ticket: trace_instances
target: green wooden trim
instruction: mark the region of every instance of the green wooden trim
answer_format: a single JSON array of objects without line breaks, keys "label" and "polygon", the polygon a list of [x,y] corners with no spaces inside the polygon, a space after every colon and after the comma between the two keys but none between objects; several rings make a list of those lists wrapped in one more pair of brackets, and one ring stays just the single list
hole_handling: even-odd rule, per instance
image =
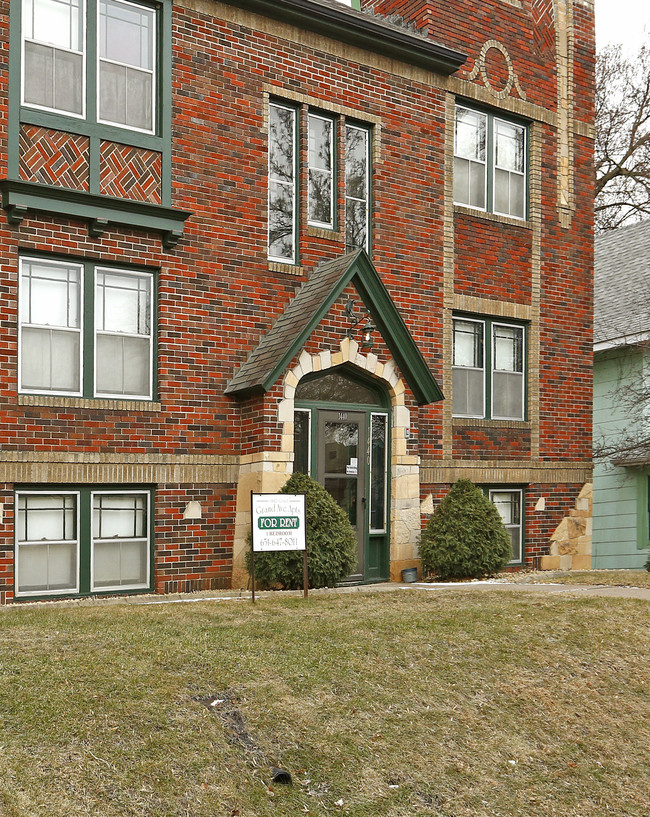
[{"label": "green wooden trim", "polygon": [[89,193],[99,195],[101,190],[101,172],[100,168],[101,158],[101,140],[99,136],[91,136],[89,140]]},{"label": "green wooden trim", "polygon": [[517,327],[523,329],[523,418],[495,418],[495,422],[528,422],[528,399],[529,379],[528,354],[529,324],[524,321],[513,320],[496,316],[490,316],[459,311],[454,311],[452,321],[465,319],[481,322],[484,326],[483,349],[484,395],[484,411],[483,418],[473,418],[462,415],[453,415],[454,419],[462,420],[467,419],[492,419],[492,386],[493,364],[493,328],[494,324]]},{"label": "green wooden trim", "polygon": [[280,5],[274,0],[228,0],[232,5],[292,24],[303,30],[313,31],[346,43],[447,76],[458,70],[465,63],[466,55],[460,52],[440,45],[430,40],[393,25],[385,21],[361,14],[344,6],[323,5],[306,0],[284,0]]},{"label": "green wooden trim", "polygon": [[95,137],[125,145],[160,152],[164,147],[164,142],[161,136],[143,133],[114,125],[99,123],[81,119],[69,117],[55,112],[44,111],[24,107],[20,109],[20,122],[89,137]]},{"label": "green wooden trim", "polygon": [[83,288],[84,296],[82,334],[81,338],[83,366],[82,377],[82,395],[87,398],[94,398],[95,374],[94,358],[95,342],[95,264],[91,262],[83,262]]},{"label": "green wooden trim", "polygon": [[[390,571],[390,540],[392,495],[391,486],[392,416],[388,394],[385,394],[387,406],[381,406],[355,403],[315,401],[296,401],[294,411],[310,410],[309,438],[310,464],[309,474],[316,480],[318,453],[318,430],[317,411],[321,410],[331,412],[343,411],[356,412],[365,416],[366,429],[365,478],[367,501],[371,491],[371,437],[372,415],[383,414],[386,418],[386,482],[385,505],[386,527],[384,533],[370,532],[370,501],[363,503],[363,512],[365,516],[364,565],[364,579],[356,584],[388,580]],[[367,574],[370,552],[370,539],[377,541],[382,540],[383,549],[379,576],[369,578]],[[361,373],[354,374],[362,382],[369,379]],[[323,375],[330,371],[325,369],[319,374]]]},{"label": "green wooden trim", "polygon": [[649,520],[650,510],[650,492],[649,488],[650,476],[646,470],[636,475],[636,496],[637,518],[637,549],[644,550],[648,548],[650,544],[650,524]]},{"label": "green wooden trim", "polygon": [[412,391],[419,405],[424,405],[445,399],[442,392],[389,294],[365,251],[360,250],[351,266],[353,272],[352,281],[362,299],[366,305],[380,334],[384,340]]},{"label": "green wooden trim", "polygon": [[167,206],[172,206],[172,121],[173,101],[172,82],[173,64],[172,45],[173,35],[172,28],[173,6],[172,0],[163,0],[158,22],[160,35],[159,62],[158,72],[159,76],[158,90],[159,96],[157,100],[156,111],[158,118],[158,131],[161,135],[162,143],[162,176],[161,181],[162,203]]},{"label": "green wooden trim", "polygon": [[[61,492],[74,492],[78,497],[78,511],[79,529],[77,533],[79,544],[78,580],[79,592],[45,593],[37,595],[16,595],[17,601],[26,602],[97,596],[134,595],[153,592],[155,585],[155,496],[156,486],[135,484],[108,484],[96,485],[58,484],[22,484],[14,486],[14,508],[19,493],[26,492],[49,494],[55,494]],[[136,492],[148,494],[148,526],[150,557],[150,567],[147,587],[91,591],[92,493],[125,493]],[[14,542],[16,542],[16,533],[14,524]]]},{"label": "green wooden trim", "polygon": [[21,2],[11,2],[9,12],[9,48],[8,115],[8,132],[7,136],[8,164],[8,172],[11,177],[19,178],[19,151],[21,80]]},{"label": "green wooden trim", "polygon": [[[21,257],[26,259],[39,258],[46,260],[77,264],[82,267],[82,282],[83,302],[81,332],[80,340],[82,348],[81,398],[90,400],[113,401],[131,401],[130,395],[95,396],[95,315],[96,269],[100,267],[109,270],[143,273],[152,278],[151,341],[152,350],[151,397],[134,397],[134,402],[154,405],[158,399],[158,339],[157,306],[158,302],[159,270],[128,263],[104,263],[98,259],[77,258],[36,251],[37,252],[21,252]],[[32,391],[20,391],[20,395],[30,395]]]},{"label": "green wooden trim", "polygon": [[100,191],[100,139],[161,153],[162,168],[161,187],[163,205],[171,207],[172,195],[172,28],[173,0],[135,0],[141,4],[156,9],[157,31],[155,134],[146,134],[116,125],[98,123],[98,77],[97,62],[98,0],[86,0],[85,53],[85,118],[78,118],[54,111],[44,111],[21,105],[21,2],[11,3],[10,14],[9,109],[8,150],[8,174],[11,179],[19,179],[19,140],[20,124],[24,123],[89,137],[90,192],[97,195]]},{"label": "green wooden trim", "polygon": [[360,249],[348,255],[350,260],[337,282],[309,321],[258,387],[242,390],[251,393],[258,391],[267,392],[278,379],[330,309],[332,305],[341,295],[347,285],[352,282],[361,298],[368,309],[377,329],[393,356],[419,404],[424,405],[444,399],[442,392],[365,250]]},{"label": "green wooden trim", "polygon": [[[487,119],[486,128],[486,208],[480,208],[467,204],[459,204],[459,205],[505,218],[510,218],[523,224],[529,221],[530,177],[530,121],[512,114],[508,111],[490,108],[475,101],[457,97],[454,105],[485,115]],[[495,164],[496,160],[494,142],[494,119],[500,119],[525,128],[525,170],[524,175],[525,205],[523,218],[508,214],[496,213],[494,209],[494,186]]]},{"label": "green wooden trim", "polygon": [[510,560],[506,566],[516,567],[525,565],[526,547],[526,490],[528,486],[524,484],[515,484],[489,483],[491,484],[479,485],[480,488],[489,500],[489,491],[512,492],[517,491],[521,492],[520,520],[521,534],[521,560]]},{"label": "green wooden trim", "polygon": [[[30,209],[78,218],[92,222],[97,222],[104,227],[111,222],[161,233],[164,245],[171,249],[182,235],[185,221],[193,213],[151,203],[134,201],[36,183],[5,179],[0,181],[0,191],[3,209],[7,212],[9,223],[19,224]],[[101,234],[102,229],[94,234]]]}]

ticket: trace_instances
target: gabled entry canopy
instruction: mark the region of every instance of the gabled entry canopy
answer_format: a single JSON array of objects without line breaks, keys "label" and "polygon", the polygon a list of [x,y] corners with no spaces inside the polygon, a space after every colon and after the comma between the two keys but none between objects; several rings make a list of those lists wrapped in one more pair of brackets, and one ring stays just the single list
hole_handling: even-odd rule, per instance
[{"label": "gabled entry canopy", "polygon": [[227,386],[225,394],[242,395],[267,392],[284,372],[293,358],[299,353],[312,333],[348,285],[352,283],[369,312],[377,328],[419,404],[424,405],[442,400],[443,395],[435,379],[366,252],[361,249],[324,263],[313,272],[310,278],[302,287]]}]

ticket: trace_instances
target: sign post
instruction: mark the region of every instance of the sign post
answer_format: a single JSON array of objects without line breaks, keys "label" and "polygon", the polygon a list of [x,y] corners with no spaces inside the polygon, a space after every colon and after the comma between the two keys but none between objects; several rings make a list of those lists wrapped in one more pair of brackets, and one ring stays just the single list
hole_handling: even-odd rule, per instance
[{"label": "sign post", "polygon": [[252,600],[255,604],[255,553],[262,552],[303,550],[303,571],[304,597],[308,598],[308,570],[306,544],[305,501],[305,494],[258,494],[251,492],[252,552],[251,557]]}]

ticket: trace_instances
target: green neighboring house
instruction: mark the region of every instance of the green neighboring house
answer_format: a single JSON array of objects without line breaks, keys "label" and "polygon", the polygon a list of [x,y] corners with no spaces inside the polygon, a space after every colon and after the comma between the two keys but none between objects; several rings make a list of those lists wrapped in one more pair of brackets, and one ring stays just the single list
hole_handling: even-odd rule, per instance
[{"label": "green neighboring house", "polygon": [[592,567],[597,568],[637,568],[645,566],[649,552],[650,412],[650,221],[612,231],[596,238],[594,285],[594,436],[595,455],[594,471]]}]

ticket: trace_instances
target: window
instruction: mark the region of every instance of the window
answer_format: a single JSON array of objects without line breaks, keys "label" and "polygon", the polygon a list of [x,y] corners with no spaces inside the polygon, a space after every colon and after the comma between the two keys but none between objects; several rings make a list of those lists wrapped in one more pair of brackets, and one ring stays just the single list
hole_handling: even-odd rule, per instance
[{"label": "window", "polygon": [[369,204],[370,134],[368,129],[354,125],[346,124],[345,133],[345,213],[346,235],[346,250],[350,251],[356,248],[368,249],[369,225]]},{"label": "window", "polygon": [[[23,80],[22,104],[31,107],[150,133],[155,131],[157,40],[157,12],[155,7],[122,0],[22,0]],[[86,39],[86,31],[96,31],[96,39]]]},{"label": "window", "polygon": [[[369,247],[370,181],[370,130],[366,127],[345,122],[343,130],[343,156],[340,162],[337,153],[339,119],[310,111],[306,116],[307,128],[307,220],[308,226],[335,231],[343,218],[346,251]],[[271,102],[269,106],[268,197],[268,260],[296,264],[299,229],[298,202],[298,170],[300,163],[298,152],[298,108],[279,102]],[[345,180],[344,210],[339,211],[337,176],[340,170]]]},{"label": "window", "polygon": [[296,259],[296,217],[297,195],[296,170],[296,109],[273,103],[270,107],[269,126],[269,182],[268,205],[268,237],[269,259],[293,263]]},{"label": "window", "polygon": [[84,488],[76,490],[34,491],[18,491],[16,495],[16,595],[20,597],[65,594],[84,594],[95,592],[149,588],[151,584],[151,549],[150,514],[151,492],[147,490],[96,490]]},{"label": "window", "polygon": [[526,126],[501,119],[493,115],[457,105],[455,117],[454,146],[454,201],[471,207],[521,219],[526,218]]},{"label": "window", "polygon": [[153,398],[153,317],[154,279],[152,273],[108,268],[87,263],[68,263],[37,258],[23,258],[20,262],[20,286],[19,387],[21,392],[99,397]]},{"label": "window", "polygon": [[463,417],[523,420],[525,415],[525,339],[524,326],[503,323],[490,319],[456,317],[453,322],[453,358],[452,363],[453,415]]},{"label": "window", "polygon": [[334,157],[333,142],[335,125],[334,120],[310,113],[308,119],[309,139],[308,162],[309,185],[308,190],[308,223],[315,226],[334,229],[334,169],[333,165]]},{"label": "window", "polygon": [[494,503],[511,538],[512,546],[512,557],[509,563],[523,563],[523,550],[522,546],[523,540],[522,489],[513,489],[504,490],[500,488],[488,489],[489,498]]}]

